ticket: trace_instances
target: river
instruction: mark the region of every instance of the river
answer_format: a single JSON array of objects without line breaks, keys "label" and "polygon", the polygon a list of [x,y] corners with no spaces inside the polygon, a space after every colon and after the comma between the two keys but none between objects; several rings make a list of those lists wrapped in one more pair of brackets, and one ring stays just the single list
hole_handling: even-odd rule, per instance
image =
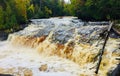
[{"label": "river", "polygon": [[[31,19],[32,23],[30,24],[24,29],[9,35],[8,39],[5,41],[1,41],[0,44],[0,73],[7,74],[9,74],[17,76],[62,76],[60,75],[69,76],[96,76],[95,72],[96,67],[98,60],[98,58],[94,59],[102,47],[104,41],[102,39],[98,45],[99,35],[102,31],[103,31],[107,29],[108,25],[101,25],[97,24],[91,25],[89,24],[85,25],[85,23],[75,17],[67,17],[61,18],[55,17],[57,18],[41,19]],[[115,58],[120,56],[120,51],[119,47],[120,43],[120,39],[118,37],[117,39],[113,38],[109,38],[105,51],[98,75],[97,76],[107,76],[107,73],[115,68],[119,62],[115,60]]]}]

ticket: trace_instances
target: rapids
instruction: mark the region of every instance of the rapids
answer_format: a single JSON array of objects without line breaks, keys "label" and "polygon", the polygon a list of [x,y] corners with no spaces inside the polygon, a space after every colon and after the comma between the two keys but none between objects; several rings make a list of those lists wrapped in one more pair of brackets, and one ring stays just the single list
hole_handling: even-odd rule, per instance
[{"label": "rapids", "polygon": [[97,56],[99,52],[102,47],[104,41],[102,39],[99,43],[99,34],[107,29],[108,25],[104,25],[94,24],[95,25],[86,24],[80,20],[75,17],[65,17],[61,18],[55,17],[57,18],[41,19],[31,19],[32,23],[27,27],[23,30],[14,33],[9,35],[8,40],[3,42],[0,42],[0,73],[7,73],[12,74],[16,76],[62,76],[60,75],[69,76],[107,76],[108,73],[116,67],[119,62],[115,60],[116,57],[120,57],[120,39],[110,38],[109,38],[105,51],[98,75],[94,74],[95,71],[98,59],[96,56]]}]

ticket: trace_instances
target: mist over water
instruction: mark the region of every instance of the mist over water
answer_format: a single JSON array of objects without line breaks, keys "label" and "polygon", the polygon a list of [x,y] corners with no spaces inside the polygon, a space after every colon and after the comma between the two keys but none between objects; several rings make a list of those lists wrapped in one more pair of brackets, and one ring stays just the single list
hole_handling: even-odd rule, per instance
[{"label": "mist over water", "polygon": [[[96,76],[95,73],[94,74],[96,67],[98,59],[99,58],[95,58],[99,52],[102,47],[104,41],[102,40],[98,45],[99,34],[103,31],[109,26],[107,25],[96,25],[98,24],[93,25],[89,25],[89,24],[85,25],[85,23],[75,17],[63,17],[65,18],[60,18],[40,19],[33,19],[31,24],[23,30],[20,31],[9,35],[8,40],[3,42],[0,42],[0,73],[8,73],[16,75],[24,76],[28,74],[28,73],[32,76],[59,76],[63,75],[68,76]],[[107,73],[111,70],[115,68],[117,63],[119,62],[115,60],[115,58],[120,56],[120,48],[119,50],[120,39],[109,38],[107,45],[105,49],[105,53],[104,53],[102,62],[100,68],[99,74],[97,76],[107,76]]]}]

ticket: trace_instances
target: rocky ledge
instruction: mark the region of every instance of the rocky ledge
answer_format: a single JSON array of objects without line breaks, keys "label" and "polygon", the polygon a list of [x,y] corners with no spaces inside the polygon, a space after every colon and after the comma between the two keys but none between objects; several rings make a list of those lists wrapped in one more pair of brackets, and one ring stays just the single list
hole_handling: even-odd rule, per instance
[{"label": "rocky ledge", "polygon": [[61,18],[57,17],[56,18],[42,19],[31,19],[32,23],[27,27],[25,29],[18,32],[14,33],[13,34],[9,36],[9,39],[11,39],[11,37],[15,35],[18,36],[32,37],[36,37],[47,36],[51,34],[51,40],[57,42],[64,44],[65,43],[70,39],[76,39],[74,38],[79,37],[85,42],[92,39],[97,39],[101,36],[99,35],[106,30],[107,30],[108,26],[109,23],[107,22],[91,22],[85,23],[87,22],[82,22],[81,20],[76,18],[77,17],[65,17]]}]

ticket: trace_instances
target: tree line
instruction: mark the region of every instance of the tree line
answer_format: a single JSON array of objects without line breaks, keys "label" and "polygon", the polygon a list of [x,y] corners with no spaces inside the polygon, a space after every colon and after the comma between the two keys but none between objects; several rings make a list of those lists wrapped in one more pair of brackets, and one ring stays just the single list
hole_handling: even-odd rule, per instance
[{"label": "tree line", "polygon": [[70,14],[66,11],[68,10],[64,8],[68,6],[67,5],[64,1],[65,0],[0,0],[0,30],[15,28],[19,27],[20,24],[26,24],[24,23],[28,22],[29,19],[34,18],[46,18],[50,17],[59,16],[69,15]]},{"label": "tree line", "polygon": [[86,20],[113,20],[120,19],[120,0],[69,0],[72,2],[70,3],[65,3],[65,1],[63,0],[0,0],[0,30],[9,29],[13,28],[14,29],[19,28],[20,26],[20,24],[25,24],[27,23],[29,19],[36,18],[47,18],[57,16],[76,16],[81,19]]},{"label": "tree line", "polygon": [[76,14],[74,15],[84,20],[95,20],[93,21],[100,20],[113,20],[120,19],[120,0],[71,0],[71,5],[72,9],[75,9],[71,12],[73,12],[73,14]]}]

